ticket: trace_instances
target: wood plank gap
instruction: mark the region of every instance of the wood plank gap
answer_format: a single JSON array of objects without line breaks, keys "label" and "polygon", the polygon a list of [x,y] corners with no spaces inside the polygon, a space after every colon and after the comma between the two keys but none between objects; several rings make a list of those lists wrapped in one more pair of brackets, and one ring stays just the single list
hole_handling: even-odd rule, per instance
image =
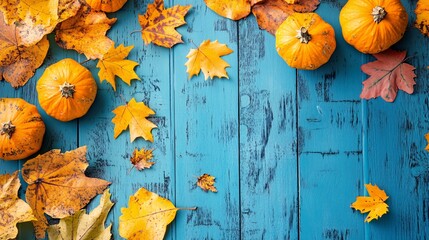
[{"label": "wood plank gap", "polygon": [[296,114],[295,119],[296,137],[295,142],[296,140],[296,162],[297,160],[296,170],[297,186],[296,184],[297,192],[297,198],[296,202],[297,206],[297,234],[298,240],[301,239],[300,233],[301,229],[300,224],[301,221],[300,216],[300,203],[301,199],[300,192],[300,168],[299,161],[300,153],[299,155],[300,148],[299,139],[300,135],[299,126],[299,95],[298,72],[296,68],[295,73],[295,80],[296,84],[295,88],[296,93],[295,98],[295,110]]},{"label": "wood plank gap", "polygon": [[237,69],[237,101],[238,105],[237,112],[237,117],[238,125],[237,123],[238,151],[238,177],[239,181],[238,188],[238,200],[239,198],[238,206],[239,212],[238,216],[239,222],[239,239],[241,240],[242,238],[242,228],[243,230],[242,224],[243,226],[242,219],[242,204],[241,185],[240,181],[241,177],[241,168],[240,170],[241,164],[241,133],[241,105],[240,84],[240,30],[240,26],[239,21],[236,21],[237,33],[237,64],[238,68]]}]

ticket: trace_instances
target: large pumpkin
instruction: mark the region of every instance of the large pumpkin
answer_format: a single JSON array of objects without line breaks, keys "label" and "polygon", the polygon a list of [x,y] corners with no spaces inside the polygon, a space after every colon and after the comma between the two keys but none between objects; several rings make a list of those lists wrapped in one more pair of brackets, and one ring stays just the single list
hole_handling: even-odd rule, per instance
[{"label": "large pumpkin", "polygon": [[399,0],[349,0],[341,10],[339,18],[343,36],[346,41],[360,52],[374,54],[385,50],[401,39],[405,32],[408,21],[408,16],[406,10]]},{"label": "large pumpkin", "polygon": [[279,54],[287,63],[289,66],[300,69],[313,70],[328,62],[336,47],[335,35],[333,27],[327,23],[316,13],[293,13],[280,25],[276,32],[276,47]]},{"label": "large pumpkin", "polygon": [[6,160],[17,160],[25,158],[37,152],[41,147],[45,130],[45,126],[39,113],[36,107],[19,98],[0,98],[0,158]]},{"label": "large pumpkin", "polygon": [[47,68],[37,83],[36,90],[37,88],[39,102],[41,106],[46,112],[49,115],[61,121],[69,121],[81,117],[86,114],[93,103],[95,99],[97,91],[97,85],[90,71],[72,59],[63,59]]}]

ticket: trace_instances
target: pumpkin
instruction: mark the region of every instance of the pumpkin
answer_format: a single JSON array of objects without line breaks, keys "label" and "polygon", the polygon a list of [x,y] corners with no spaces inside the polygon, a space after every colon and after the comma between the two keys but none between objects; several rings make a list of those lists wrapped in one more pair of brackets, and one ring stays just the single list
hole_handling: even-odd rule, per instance
[{"label": "pumpkin", "polygon": [[346,41],[360,52],[372,54],[378,53],[387,49],[401,39],[405,32],[408,21],[408,15],[400,0],[349,0],[341,10],[339,18],[343,36]]},{"label": "pumpkin", "polygon": [[336,47],[335,35],[333,27],[327,23],[316,13],[293,13],[280,25],[276,32],[276,47],[279,54],[286,62],[289,66],[300,69],[313,70],[328,62]]},{"label": "pumpkin", "polygon": [[86,114],[93,103],[97,93],[97,85],[90,71],[72,59],[63,59],[47,68],[37,83],[36,90],[37,88],[39,102],[41,106],[48,115],[60,121],[69,121],[81,117]]},{"label": "pumpkin", "polygon": [[37,152],[41,147],[45,130],[45,126],[39,113],[36,107],[19,98],[0,98],[0,158],[6,160],[17,160],[25,158]]}]

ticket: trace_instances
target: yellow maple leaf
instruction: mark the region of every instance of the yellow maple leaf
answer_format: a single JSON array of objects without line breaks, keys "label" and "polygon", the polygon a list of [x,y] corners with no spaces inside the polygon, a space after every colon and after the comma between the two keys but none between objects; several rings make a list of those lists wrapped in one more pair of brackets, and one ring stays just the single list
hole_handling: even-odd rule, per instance
[{"label": "yellow maple leaf", "polygon": [[251,11],[251,6],[252,4],[250,0],[233,0],[235,1],[227,0],[204,0],[207,6],[208,7],[221,16],[224,17],[234,20],[238,20],[248,16]]},{"label": "yellow maple leaf", "polygon": [[220,44],[217,40],[213,42],[209,40],[204,40],[201,44],[197,49],[191,49],[187,56],[188,60],[185,64],[187,67],[187,72],[189,75],[189,79],[194,75],[198,75],[201,70],[203,71],[206,81],[209,76],[212,80],[215,77],[222,77],[229,78],[225,69],[225,68],[230,66],[227,62],[220,58],[222,56],[227,55],[233,52],[232,50],[228,48],[226,44]]},{"label": "yellow maple leaf", "polygon": [[167,9],[164,8],[164,0],[155,0],[154,3],[148,5],[146,13],[143,15],[139,15],[138,19],[140,24],[142,28],[142,37],[146,45],[152,42],[157,45],[165,47],[170,48],[176,44],[183,42],[181,36],[175,29],[175,28],[180,26],[186,24],[184,17],[192,6],[183,6],[177,5]]},{"label": "yellow maple leaf", "polygon": [[155,162],[151,162],[151,161],[153,157],[153,149],[149,150],[147,150],[143,148],[139,150],[136,148],[133,153],[133,154],[130,159],[130,160],[133,165],[137,170],[141,170],[151,168],[151,166],[155,164]]},{"label": "yellow maple leaf", "polygon": [[178,210],[194,210],[197,208],[177,208],[167,199],[163,198],[158,195],[143,188],[140,188],[134,195],[129,198],[128,208],[122,208],[121,211],[122,215],[119,218],[119,232],[120,236],[126,239],[137,240],[162,240],[165,234],[167,225],[173,221]]},{"label": "yellow maple leaf", "polygon": [[86,205],[95,196],[101,193],[111,183],[101,179],[86,177],[84,173],[88,165],[86,158],[86,147],[81,147],[74,150],[62,153],[58,149],[50,151],[27,161],[22,168],[22,174],[23,178],[28,184],[26,192],[26,199],[38,220],[33,222],[37,238],[44,238],[48,223],[44,213],[54,218],[63,218],[71,215]]},{"label": "yellow maple leaf", "polygon": [[116,21],[116,18],[109,19],[104,12],[97,12],[91,9],[87,6],[83,6],[74,17],[70,18],[58,25],[56,32],[55,40],[59,46],[65,49],[72,49],[84,54],[89,59],[93,59],[102,58],[104,54],[108,52],[110,48],[114,46],[114,42],[106,36],[106,33]]},{"label": "yellow maple leaf", "polygon": [[377,185],[365,184],[365,186],[370,196],[358,196],[355,202],[350,206],[353,208],[363,213],[369,212],[368,216],[366,217],[365,222],[369,222],[373,220],[373,219],[377,219],[388,212],[388,206],[385,202],[388,198],[385,191],[381,190]]},{"label": "yellow maple leaf", "polygon": [[115,124],[114,131],[114,138],[116,138],[125,130],[129,127],[130,131],[130,138],[132,143],[137,137],[142,137],[146,140],[153,142],[153,136],[151,132],[152,129],[158,127],[154,124],[145,118],[156,113],[142,102],[137,103],[133,97],[127,104],[118,107],[112,111],[116,116],[111,120]]},{"label": "yellow maple leaf", "polygon": [[21,185],[18,176],[18,170],[12,174],[8,174],[0,175],[0,239],[14,239],[17,237],[18,231],[16,224],[19,223],[31,221],[36,219],[33,214],[31,208],[27,203],[22,200],[18,198],[17,194],[19,189]]},{"label": "yellow maple leaf", "polygon": [[208,191],[217,192],[217,190],[215,186],[214,187],[215,181],[215,177],[208,174],[204,174],[199,177],[198,176],[197,184],[200,188],[207,192]]},{"label": "yellow maple leaf", "polygon": [[111,240],[111,223],[106,229],[104,225],[108,214],[113,205],[110,199],[111,193],[110,195],[109,189],[106,189],[100,199],[100,204],[87,215],[85,210],[81,210],[77,212],[71,216],[61,219],[58,224],[49,226],[48,231],[49,240]]},{"label": "yellow maple leaf", "polygon": [[134,79],[140,80],[140,79],[135,72],[134,69],[139,63],[129,60],[125,59],[134,46],[125,47],[122,44],[115,49],[113,45],[109,51],[100,58],[97,66],[100,70],[98,74],[100,80],[102,83],[105,79],[113,88],[116,92],[115,76],[117,76],[130,86],[131,80]]},{"label": "yellow maple leaf", "polygon": [[93,10],[107,12],[115,12],[122,8],[123,6],[127,1],[128,0],[85,0],[85,1]]}]

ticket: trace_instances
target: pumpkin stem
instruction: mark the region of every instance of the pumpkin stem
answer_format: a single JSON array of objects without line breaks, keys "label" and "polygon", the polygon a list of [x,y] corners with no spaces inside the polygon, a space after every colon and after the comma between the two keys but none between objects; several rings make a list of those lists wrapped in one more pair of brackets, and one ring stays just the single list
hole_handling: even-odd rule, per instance
[{"label": "pumpkin stem", "polygon": [[308,33],[308,29],[304,27],[301,27],[301,29],[296,31],[299,33],[296,36],[296,38],[300,39],[300,42],[303,43],[308,44],[311,39],[312,39],[310,34]]},{"label": "pumpkin stem", "polygon": [[75,93],[75,86],[67,82],[64,82],[64,84],[60,86],[60,91],[62,95],[62,97],[69,98],[69,97],[73,98],[73,94]]},{"label": "pumpkin stem", "polygon": [[374,7],[372,12],[371,15],[373,16],[374,22],[379,23],[384,19],[387,13],[383,7],[377,6],[375,7]]},{"label": "pumpkin stem", "polygon": [[15,132],[15,128],[16,128],[11,122],[10,120],[9,122],[7,122],[3,123],[3,125],[0,130],[0,135],[2,135],[7,134],[10,140],[10,137],[11,139],[13,133]]}]

